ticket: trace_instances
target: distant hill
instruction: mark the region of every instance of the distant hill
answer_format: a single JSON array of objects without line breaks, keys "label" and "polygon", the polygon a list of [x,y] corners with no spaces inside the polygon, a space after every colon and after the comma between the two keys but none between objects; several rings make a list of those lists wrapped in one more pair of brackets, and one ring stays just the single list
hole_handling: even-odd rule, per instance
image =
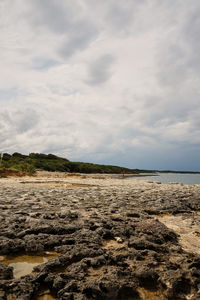
[{"label": "distant hill", "polygon": [[88,163],[80,162],[72,162],[65,158],[59,157],[53,154],[30,153],[29,155],[24,155],[16,152],[11,155],[7,153],[4,153],[0,168],[1,171],[6,170],[11,170],[20,172],[24,173],[33,174],[35,173],[37,169],[49,171],[72,172],[85,173],[113,173],[118,174],[122,173],[127,174],[136,174],[140,171],[122,167],[109,165],[104,165]]}]

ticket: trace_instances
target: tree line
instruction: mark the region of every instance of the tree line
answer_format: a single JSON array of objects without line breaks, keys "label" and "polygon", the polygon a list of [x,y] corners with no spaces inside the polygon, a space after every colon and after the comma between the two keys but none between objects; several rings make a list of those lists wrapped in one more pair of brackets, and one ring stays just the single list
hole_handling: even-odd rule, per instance
[{"label": "tree line", "polygon": [[138,173],[138,170],[135,170],[117,166],[109,165],[105,165],[89,163],[81,162],[72,162],[65,158],[60,157],[53,154],[31,153],[28,155],[24,155],[20,153],[16,152],[12,154],[5,153],[3,154],[0,169],[1,171],[7,169],[16,171],[30,174],[34,174],[38,168],[40,170],[51,171],[55,171],[75,173],[102,173],[129,174]]}]

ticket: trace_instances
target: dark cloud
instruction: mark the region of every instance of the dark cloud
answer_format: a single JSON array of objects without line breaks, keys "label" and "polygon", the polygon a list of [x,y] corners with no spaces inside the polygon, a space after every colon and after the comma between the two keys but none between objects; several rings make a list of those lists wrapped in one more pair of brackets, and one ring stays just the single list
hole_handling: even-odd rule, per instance
[{"label": "dark cloud", "polygon": [[200,50],[199,32],[200,20],[200,3],[194,0],[191,4],[189,9],[188,5],[181,4],[179,10],[177,10],[178,4],[175,8],[177,13],[176,18],[177,24],[168,24],[168,31],[163,33],[158,49],[159,51],[158,56],[158,67],[159,65],[158,78],[159,82],[164,85],[174,87],[178,85],[184,86],[185,83],[193,78],[195,79],[196,75],[200,76],[200,62],[198,54]]},{"label": "dark cloud", "polygon": [[75,24],[72,25],[69,32],[67,33],[66,37],[66,41],[64,41],[63,45],[58,49],[58,53],[63,57],[66,58],[71,56],[77,52],[83,50],[97,37],[98,33],[98,31],[95,25],[89,23],[85,20],[86,21],[80,21]]},{"label": "dark cloud", "polygon": [[200,167],[200,154],[197,148],[193,148],[187,149],[164,145],[165,147],[154,148],[147,146],[142,148],[142,151],[139,149],[131,147],[127,147],[125,151],[121,152],[117,150],[112,156],[98,162],[102,162],[115,165],[117,164],[129,167],[145,169],[174,170],[183,170],[181,171],[190,170],[199,171]]},{"label": "dark cloud", "polygon": [[[200,83],[200,68],[198,54],[200,50],[200,43],[198,37],[198,33],[200,21],[200,6],[199,2],[193,1],[190,7],[185,3],[179,3],[179,11],[175,6],[176,14],[176,23],[167,24],[166,30],[157,45],[157,78],[159,85],[162,90],[162,96],[156,101],[155,106],[150,107],[145,111],[149,113],[149,126],[155,129],[156,136],[163,143],[174,146],[172,148],[182,154],[182,158],[186,155],[186,149],[184,155],[184,151],[188,146],[195,152],[195,147],[199,147],[200,139],[198,138],[200,130],[198,119],[200,114],[199,97],[198,87]],[[198,157],[198,155],[194,153],[194,157]],[[192,166],[192,160],[188,157]],[[149,102],[152,103],[151,99]],[[187,151],[188,156],[189,151]]]},{"label": "dark cloud", "polygon": [[193,71],[199,75],[200,75],[200,62],[199,58],[200,46],[199,34],[200,22],[200,3],[195,1],[194,1],[196,5],[192,7],[191,8],[192,11],[186,20],[184,27],[183,25],[183,29],[181,32],[182,41],[183,45],[185,48],[185,58],[186,66],[189,72]]},{"label": "dark cloud", "polygon": [[141,5],[144,4],[145,0],[126,0],[122,2],[116,1],[108,1],[108,6],[107,11],[105,15],[105,20],[109,27],[118,34],[130,32],[132,27],[131,24],[135,21],[134,19],[137,12]]},{"label": "dark cloud", "polygon": [[112,55],[108,54],[102,56],[92,63],[89,67],[89,78],[87,81],[88,84],[93,85],[97,85],[102,84],[109,80],[112,75],[112,71],[111,68],[115,60],[115,59]]},{"label": "dark cloud", "polygon": [[93,39],[97,37],[99,31],[96,25],[92,22],[88,16],[84,14],[82,6],[80,5],[78,1],[74,2],[67,1],[59,2],[55,0],[47,0],[41,1],[37,0],[33,1],[33,5],[35,13],[30,19],[35,28],[38,26],[49,29],[52,33],[61,35],[63,41],[61,46],[58,46],[58,50],[57,53],[63,57],[67,58],[71,56],[77,52],[84,49],[90,44]]},{"label": "dark cloud", "polygon": [[[67,8],[64,4],[64,1],[48,0],[44,0],[42,1],[38,0],[34,0],[33,2],[32,0],[32,4],[33,12],[31,9],[31,15],[29,16],[29,20],[35,27],[42,26],[47,28],[51,31],[57,34],[59,33],[60,34],[65,33],[68,27],[71,22],[72,15],[71,14],[71,10]],[[65,1],[66,4],[69,1]]]}]

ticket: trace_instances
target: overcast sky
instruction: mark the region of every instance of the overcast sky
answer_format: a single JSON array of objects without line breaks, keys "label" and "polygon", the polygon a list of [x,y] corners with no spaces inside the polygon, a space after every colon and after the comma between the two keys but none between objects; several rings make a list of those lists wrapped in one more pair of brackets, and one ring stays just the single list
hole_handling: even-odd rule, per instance
[{"label": "overcast sky", "polygon": [[200,170],[200,0],[104,0],[100,1],[88,0],[0,0],[0,151],[12,153],[17,151],[26,154],[31,152],[52,153],[62,156],[74,161],[82,161],[120,165],[135,168],[159,169]]}]

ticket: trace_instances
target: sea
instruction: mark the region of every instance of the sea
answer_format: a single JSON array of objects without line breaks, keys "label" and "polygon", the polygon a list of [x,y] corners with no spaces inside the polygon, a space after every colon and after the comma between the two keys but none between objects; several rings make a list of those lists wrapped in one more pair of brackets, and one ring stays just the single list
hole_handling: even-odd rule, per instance
[{"label": "sea", "polygon": [[186,174],[178,173],[160,173],[158,172],[153,175],[143,174],[144,176],[133,177],[141,180],[156,181],[158,181],[164,184],[165,184],[172,182],[176,182],[191,185],[196,184],[200,184],[200,174],[194,174],[184,173]]}]

